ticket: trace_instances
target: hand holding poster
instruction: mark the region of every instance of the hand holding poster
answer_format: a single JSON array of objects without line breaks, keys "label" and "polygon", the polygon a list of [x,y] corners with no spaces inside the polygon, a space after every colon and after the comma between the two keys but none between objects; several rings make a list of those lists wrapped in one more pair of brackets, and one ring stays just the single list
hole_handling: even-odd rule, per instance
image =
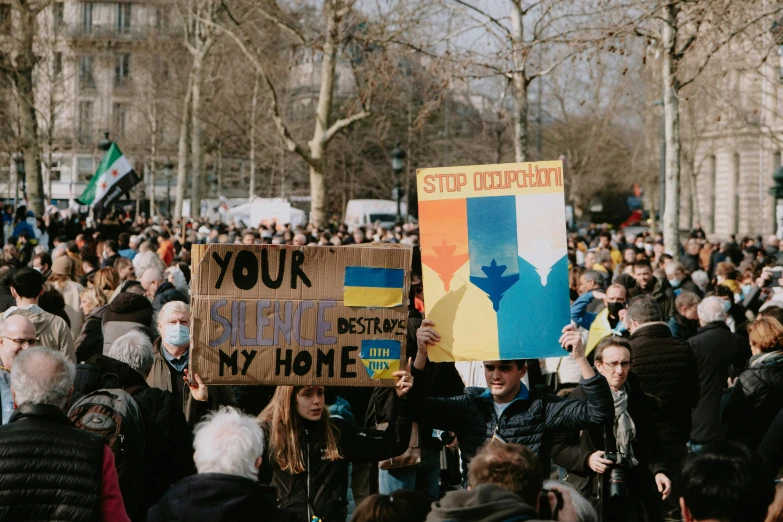
[{"label": "hand holding poster", "polygon": [[410,283],[411,250],[402,248],[251,246],[214,244],[193,247],[194,271],[192,290],[192,368],[208,384],[253,384],[391,386],[394,382],[391,374],[402,368],[407,326],[407,289]]},{"label": "hand holding poster", "polygon": [[562,162],[545,162],[422,169],[417,172],[423,279],[427,318],[433,321],[441,337],[440,343],[428,349],[431,361],[480,360],[504,360],[551,357],[567,355],[558,343],[562,328],[570,322],[565,215]]}]

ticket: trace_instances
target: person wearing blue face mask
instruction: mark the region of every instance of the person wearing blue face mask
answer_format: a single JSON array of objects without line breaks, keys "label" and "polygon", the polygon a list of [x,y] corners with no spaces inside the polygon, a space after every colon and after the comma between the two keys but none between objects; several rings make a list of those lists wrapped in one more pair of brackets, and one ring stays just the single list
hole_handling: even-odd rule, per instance
[{"label": "person wearing blue face mask", "polygon": [[683,292],[691,292],[700,297],[703,297],[703,293],[699,287],[693,281],[690,276],[686,272],[682,263],[674,261],[669,263],[665,267],[665,271],[668,281],[674,292],[675,296],[679,296]]},{"label": "person wearing blue face mask", "polygon": [[158,314],[157,325],[160,337],[154,342],[155,360],[146,381],[151,386],[172,392],[177,397],[181,397],[186,419],[192,424],[197,423],[208,411],[215,410],[222,406],[237,406],[230,387],[205,385],[198,374],[190,375],[188,370],[189,362],[190,332],[191,321],[189,305],[180,301],[173,301],[164,305]]}]

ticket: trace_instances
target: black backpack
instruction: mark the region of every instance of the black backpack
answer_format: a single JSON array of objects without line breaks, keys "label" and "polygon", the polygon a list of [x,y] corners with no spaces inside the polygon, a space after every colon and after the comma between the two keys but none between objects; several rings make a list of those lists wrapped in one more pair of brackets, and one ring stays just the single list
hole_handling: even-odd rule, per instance
[{"label": "black backpack", "polygon": [[145,431],[144,420],[138,405],[131,394],[142,387],[124,389],[117,388],[102,388],[80,398],[71,406],[68,415],[71,421],[80,429],[102,436],[113,453],[122,496],[128,514],[132,516],[138,508],[141,501],[145,447]]}]

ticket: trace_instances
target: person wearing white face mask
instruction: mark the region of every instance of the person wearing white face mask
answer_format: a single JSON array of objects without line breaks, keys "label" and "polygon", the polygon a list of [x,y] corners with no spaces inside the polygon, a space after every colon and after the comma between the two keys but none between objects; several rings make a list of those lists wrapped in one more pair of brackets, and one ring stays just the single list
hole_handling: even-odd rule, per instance
[{"label": "person wearing white face mask", "polygon": [[[203,415],[222,406],[237,406],[229,386],[219,386],[205,385],[198,374],[190,375],[188,370],[189,362],[190,332],[191,321],[189,305],[180,301],[172,301],[163,306],[157,316],[157,327],[161,336],[154,342],[155,360],[146,381],[150,386],[173,392],[176,397],[181,398],[186,419],[192,424],[198,422]],[[185,381],[191,381],[190,387]],[[194,389],[192,395],[190,389]]]}]

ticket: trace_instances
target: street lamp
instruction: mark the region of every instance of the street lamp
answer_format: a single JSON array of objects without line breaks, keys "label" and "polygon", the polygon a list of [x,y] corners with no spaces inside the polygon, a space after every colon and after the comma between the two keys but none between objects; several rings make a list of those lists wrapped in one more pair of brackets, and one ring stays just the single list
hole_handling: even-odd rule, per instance
[{"label": "street lamp", "polygon": [[396,220],[396,224],[400,224],[403,222],[401,212],[401,193],[400,176],[404,166],[404,162],[406,155],[405,151],[400,148],[400,141],[397,141],[395,148],[392,152],[391,157],[392,163],[392,167],[395,177],[395,196],[397,204]]},{"label": "street lamp", "polygon": [[171,210],[170,206],[171,202],[170,199],[171,171],[173,168],[173,164],[168,157],[163,166],[164,171],[167,181],[167,213],[171,219]]}]

